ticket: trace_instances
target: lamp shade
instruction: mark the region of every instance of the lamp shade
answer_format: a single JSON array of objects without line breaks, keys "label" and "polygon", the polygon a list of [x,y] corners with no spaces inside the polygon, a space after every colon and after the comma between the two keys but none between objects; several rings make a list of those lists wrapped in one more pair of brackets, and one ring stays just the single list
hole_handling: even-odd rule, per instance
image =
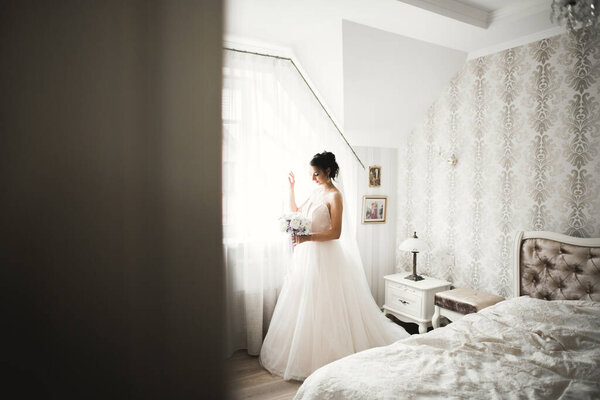
[{"label": "lamp shade", "polygon": [[403,251],[418,252],[422,252],[428,250],[428,247],[425,241],[417,237],[415,232],[414,236],[405,240],[400,244],[399,249]]}]

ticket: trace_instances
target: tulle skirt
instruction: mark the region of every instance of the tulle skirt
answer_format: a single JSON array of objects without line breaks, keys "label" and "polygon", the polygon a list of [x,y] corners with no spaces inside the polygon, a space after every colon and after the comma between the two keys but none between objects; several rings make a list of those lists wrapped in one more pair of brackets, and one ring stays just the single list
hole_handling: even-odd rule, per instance
[{"label": "tulle skirt", "polygon": [[406,331],[383,315],[372,297],[361,265],[350,258],[338,240],[322,242],[306,242],[295,247],[292,268],[285,281],[260,353],[260,363],[267,370],[286,379],[303,380],[314,371],[322,366],[341,358],[366,349],[390,344],[409,335]]}]

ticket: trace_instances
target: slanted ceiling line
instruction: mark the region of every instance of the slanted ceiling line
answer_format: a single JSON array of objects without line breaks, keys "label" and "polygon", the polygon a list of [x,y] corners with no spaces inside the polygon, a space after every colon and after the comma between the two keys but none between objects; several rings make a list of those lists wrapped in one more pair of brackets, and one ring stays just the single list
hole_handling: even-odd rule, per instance
[{"label": "slanted ceiling line", "polygon": [[344,141],[350,149],[362,167],[366,170],[365,166],[349,143],[340,129],[327,110],[302,73],[299,69],[294,62],[292,58],[273,55],[269,54],[261,53],[250,51],[237,49],[229,47],[224,47],[225,50],[259,56],[268,57],[274,58],[291,62],[291,63],[306,85],[327,116],[338,132]]}]

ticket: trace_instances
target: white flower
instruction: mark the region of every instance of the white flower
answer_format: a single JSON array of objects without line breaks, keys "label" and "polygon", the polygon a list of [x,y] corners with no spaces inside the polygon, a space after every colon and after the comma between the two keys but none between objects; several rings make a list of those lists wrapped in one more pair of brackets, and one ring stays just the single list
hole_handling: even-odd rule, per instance
[{"label": "white flower", "polygon": [[290,221],[290,227],[294,229],[298,229],[301,225],[301,222],[297,219],[295,218]]},{"label": "white flower", "polygon": [[311,221],[300,213],[296,212],[297,213],[288,213],[279,218],[280,230],[283,232],[294,234],[295,231],[296,234],[305,235],[310,233]]},{"label": "white flower", "polygon": [[282,232],[286,232],[288,227],[288,225],[287,220],[283,219],[281,219],[280,222],[280,229]]}]

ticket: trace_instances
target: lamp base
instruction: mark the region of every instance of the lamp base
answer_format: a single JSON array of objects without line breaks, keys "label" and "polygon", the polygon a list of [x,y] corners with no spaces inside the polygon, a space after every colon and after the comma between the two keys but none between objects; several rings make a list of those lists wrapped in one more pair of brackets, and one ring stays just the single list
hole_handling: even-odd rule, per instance
[{"label": "lamp base", "polygon": [[426,279],[421,276],[414,274],[412,274],[407,276],[404,278],[410,280],[414,281],[418,281]]}]

